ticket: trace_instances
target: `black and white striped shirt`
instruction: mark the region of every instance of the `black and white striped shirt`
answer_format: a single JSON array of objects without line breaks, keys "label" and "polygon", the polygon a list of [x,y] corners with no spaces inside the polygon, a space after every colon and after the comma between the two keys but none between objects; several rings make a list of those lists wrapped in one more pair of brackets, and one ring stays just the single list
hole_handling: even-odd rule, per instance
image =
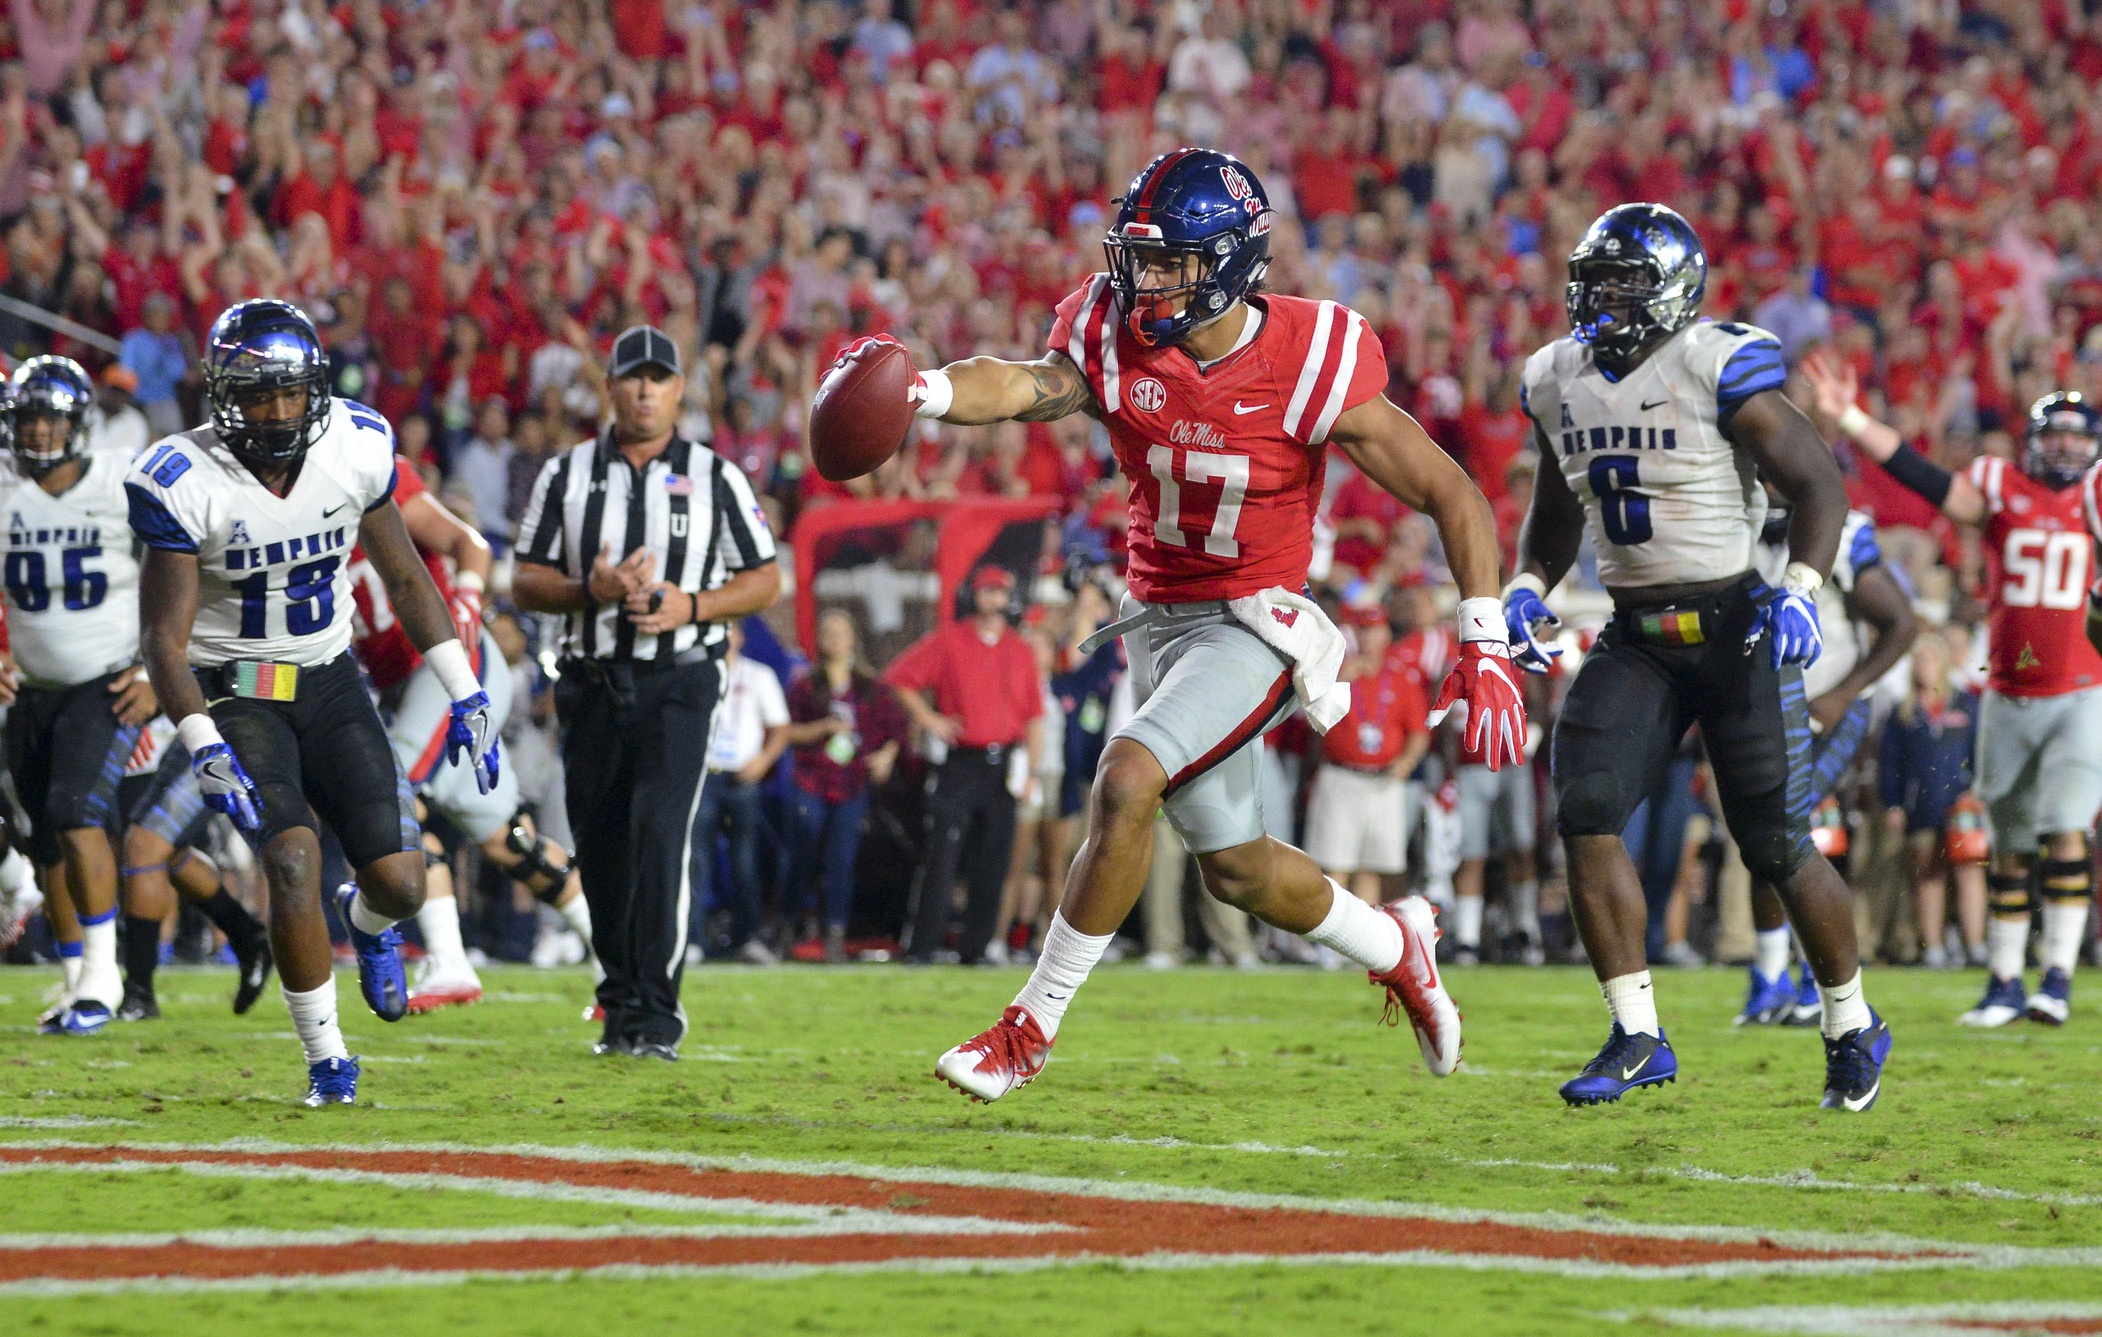
[{"label": "black and white striped shirt", "polygon": [[[556,567],[574,579],[587,580],[595,556],[610,543],[610,560],[617,564],[640,546],[655,554],[658,577],[694,593],[720,588],[735,574],[776,560],[776,545],[750,483],[741,470],[702,445],[674,436],[667,449],[645,467],[640,477],[614,445],[610,429],[548,461],[540,473],[518,532],[517,560]],[[688,624],[655,636],[640,636],[615,602],[565,616],[564,654],[620,661],[670,659],[699,646],[720,655],[728,637],[727,623]]]}]

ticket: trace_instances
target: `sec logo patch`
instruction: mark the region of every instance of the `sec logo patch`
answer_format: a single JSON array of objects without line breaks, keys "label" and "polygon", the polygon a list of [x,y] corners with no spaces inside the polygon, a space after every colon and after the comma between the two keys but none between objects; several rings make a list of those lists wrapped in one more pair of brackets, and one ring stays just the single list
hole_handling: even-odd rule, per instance
[{"label": "sec logo patch", "polygon": [[1157,379],[1149,376],[1138,380],[1130,387],[1129,398],[1133,406],[1144,412],[1157,412],[1164,406],[1166,397],[1165,386]]}]

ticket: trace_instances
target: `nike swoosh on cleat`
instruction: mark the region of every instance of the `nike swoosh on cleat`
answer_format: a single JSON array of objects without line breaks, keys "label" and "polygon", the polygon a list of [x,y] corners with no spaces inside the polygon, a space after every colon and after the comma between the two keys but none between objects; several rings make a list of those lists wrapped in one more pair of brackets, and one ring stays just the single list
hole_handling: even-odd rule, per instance
[{"label": "nike swoosh on cleat", "polygon": [[1866,1109],[1876,1098],[1880,1089],[1880,1081],[1858,1100],[1842,1096],[1843,1107],[1850,1112],[1860,1112]]},{"label": "nike swoosh on cleat", "polygon": [[1633,1079],[1640,1073],[1646,1069],[1650,1059],[1646,1056],[1642,1061],[1633,1067],[1623,1069],[1621,1080],[1625,1082]]},{"label": "nike swoosh on cleat", "polygon": [[1270,406],[1266,403],[1250,406],[1245,406],[1237,400],[1232,407],[1235,415],[1240,416]]}]

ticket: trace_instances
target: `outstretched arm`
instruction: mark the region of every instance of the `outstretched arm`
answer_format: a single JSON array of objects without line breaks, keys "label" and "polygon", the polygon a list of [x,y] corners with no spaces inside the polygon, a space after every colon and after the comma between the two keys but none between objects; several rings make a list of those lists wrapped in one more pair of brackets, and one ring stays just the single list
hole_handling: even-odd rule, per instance
[{"label": "outstretched arm", "polygon": [[[1093,396],[1081,371],[1065,353],[1053,352],[1033,362],[1013,362],[985,356],[970,358],[921,375],[918,390],[919,415],[958,425],[978,425],[1010,420],[1051,421],[1080,412],[1096,414]],[[946,386],[946,403],[941,397]]]},{"label": "outstretched arm", "polygon": [[1939,507],[1947,516],[1964,524],[1980,524],[1986,517],[1986,499],[1965,475],[1953,474],[1907,445],[1896,429],[1869,416],[1858,404],[1858,377],[1852,366],[1814,353],[1801,366],[1812,387],[1818,410],[1835,421],[1837,429],[1901,483]]},{"label": "outstretched arm", "polygon": [[1369,479],[1408,505],[1429,515],[1437,526],[1449,564],[1463,599],[1496,597],[1500,581],[1500,562],[1494,518],[1488,502],[1462,468],[1429,437],[1419,422],[1382,396],[1377,395],[1337,417],[1329,437]]}]

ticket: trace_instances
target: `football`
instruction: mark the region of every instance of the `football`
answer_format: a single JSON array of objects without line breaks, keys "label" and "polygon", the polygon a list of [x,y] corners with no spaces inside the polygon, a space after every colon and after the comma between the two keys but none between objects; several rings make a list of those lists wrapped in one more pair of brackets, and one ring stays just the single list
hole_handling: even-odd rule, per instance
[{"label": "football", "polygon": [[902,443],[914,417],[908,394],[915,373],[909,353],[901,345],[886,343],[868,343],[827,371],[814,396],[810,422],[811,456],[819,475],[829,481],[841,482],[869,474],[891,457]]}]

